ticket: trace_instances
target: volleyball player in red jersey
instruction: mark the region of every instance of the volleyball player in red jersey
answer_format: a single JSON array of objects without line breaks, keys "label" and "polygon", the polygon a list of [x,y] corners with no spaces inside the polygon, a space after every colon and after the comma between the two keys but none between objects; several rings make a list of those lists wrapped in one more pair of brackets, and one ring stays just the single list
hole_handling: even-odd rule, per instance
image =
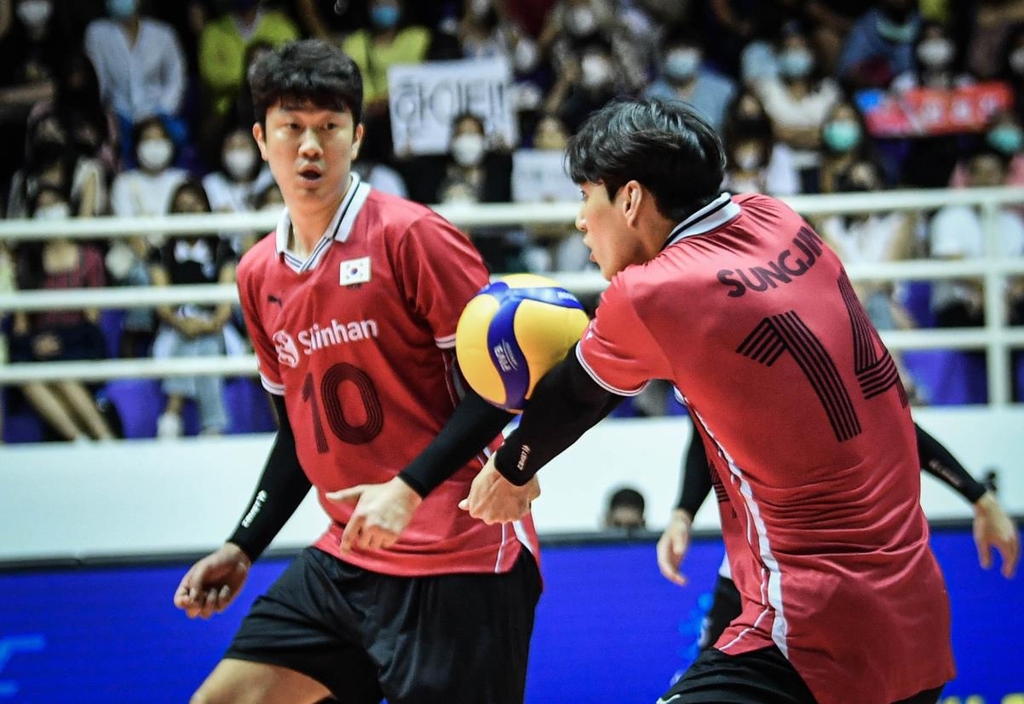
[{"label": "volleyball player in red jersey", "polygon": [[479,475],[462,506],[485,521],[512,519],[536,489],[529,485],[538,469],[600,419],[621,398],[641,391],[650,379],[670,379],[683,394],[710,457],[716,458],[722,527],[733,576],[742,596],[742,611],[712,649],[705,651],[661,700],[665,702],[802,702],[877,704],[936,701],[942,686],[954,676],[948,599],[940,569],[928,545],[928,528],[919,502],[920,482],[913,423],[896,367],[856,298],[838,258],[793,210],[769,196],[719,193],[725,154],[715,131],[681,103],[629,101],[611,104],[590,117],[567,147],[569,172],[584,194],[576,224],[604,276],[611,281],[577,350],[540,381],[517,427]]},{"label": "volleyball player in red jersey", "polygon": [[195,694],[198,702],[318,702],[330,696],[345,702],[522,703],[529,642],[541,582],[534,555],[538,541],[530,519],[489,526],[451,508],[464,494],[511,416],[469,392],[462,394],[453,352],[456,323],[465,304],[489,280],[485,265],[466,237],[430,209],[371,189],[350,170],[361,140],[362,79],[354,62],[329,43],[312,40],[287,44],[259,60],[251,79],[257,120],[253,133],[287,204],[276,229],[244,256],[238,269],[239,293],[264,385],[274,400],[281,425],[257,489],[233,536],[219,550],[196,563],[181,580],[174,602],[191,616],[207,616],[226,607],[242,587],[249,568],[313,486],[332,523],[321,538],[300,554],[251,609],[225,656]]}]

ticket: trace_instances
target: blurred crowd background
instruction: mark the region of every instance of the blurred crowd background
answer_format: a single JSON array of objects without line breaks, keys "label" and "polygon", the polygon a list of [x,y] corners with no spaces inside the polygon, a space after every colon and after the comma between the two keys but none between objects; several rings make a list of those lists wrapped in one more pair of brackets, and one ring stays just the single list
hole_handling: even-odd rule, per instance
[{"label": "blurred crowd background", "polygon": [[[365,78],[365,142],[354,168],[375,187],[426,204],[566,201],[576,198],[574,184],[560,182],[562,148],[588,114],[618,96],[657,96],[694,105],[722,135],[729,154],[724,188],[734,193],[818,194],[910,188],[958,188],[1024,184],[1024,2],[1009,0],[829,0],[408,0],[0,0],[0,206],[5,217],[47,220],[179,213],[281,211],[281,197],[253,139],[247,72],[262,51],[298,37],[316,37],[337,43],[359,64]],[[269,430],[273,422],[253,380],[204,377],[88,385],[74,381],[35,383],[4,391],[4,436],[8,441],[100,439]],[[0,239],[0,291],[232,282],[235,263],[263,232],[73,240],[57,237],[16,246]],[[10,314],[0,325],[11,362],[244,354],[248,347],[238,311],[227,305]],[[846,261],[862,264],[930,257],[960,259],[983,255],[983,221],[975,208],[951,206],[933,211],[814,217],[811,222]],[[878,328],[975,327],[985,323],[980,280],[858,283],[858,292]],[[567,225],[553,228],[489,227],[468,231],[493,271],[579,271],[590,267],[588,253]],[[984,402],[984,359],[972,352],[953,357],[904,357],[904,378],[917,403],[945,403],[920,377],[960,374],[954,402]],[[998,212],[999,248],[1008,257],[1024,256],[1023,204]],[[634,415],[686,412],[658,386],[619,412]],[[1011,279],[1005,290],[1010,325],[1024,322],[1024,281]]]}]

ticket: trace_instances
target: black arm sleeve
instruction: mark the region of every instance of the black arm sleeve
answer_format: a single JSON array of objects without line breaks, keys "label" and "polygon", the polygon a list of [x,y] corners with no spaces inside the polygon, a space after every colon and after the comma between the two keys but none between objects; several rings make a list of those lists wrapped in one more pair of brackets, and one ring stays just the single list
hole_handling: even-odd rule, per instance
[{"label": "black arm sleeve", "polygon": [[421,496],[425,497],[435,488],[450,477],[495,438],[512,419],[513,414],[493,406],[470,389],[458,405],[450,419],[430,444],[400,473],[399,477]]},{"label": "black arm sleeve", "polygon": [[275,441],[253,496],[243,517],[228,542],[238,545],[253,562],[258,558],[296,510],[311,488],[311,484],[302,469],[297,456],[294,436],[287,415],[283,397],[271,394],[279,421],[279,427]]},{"label": "black arm sleeve", "polygon": [[947,448],[915,423],[915,428],[920,461],[923,470],[936,477],[948,485],[959,493],[973,505],[986,491],[986,487],[973,478],[955,457],[951,454]]},{"label": "black arm sleeve", "polygon": [[712,489],[712,482],[709,464],[704,445],[691,419],[692,432],[690,442],[684,459],[681,494],[677,503],[677,508],[686,511],[693,518]]},{"label": "black arm sleeve", "polygon": [[527,483],[540,468],[567,448],[617,406],[625,398],[609,392],[597,385],[580,364],[573,349],[566,358],[543,377],[538,383],[522,415],[518,428],[510,434],[495,456],[495,466],[501,474],[513,484],[521,486]]}]

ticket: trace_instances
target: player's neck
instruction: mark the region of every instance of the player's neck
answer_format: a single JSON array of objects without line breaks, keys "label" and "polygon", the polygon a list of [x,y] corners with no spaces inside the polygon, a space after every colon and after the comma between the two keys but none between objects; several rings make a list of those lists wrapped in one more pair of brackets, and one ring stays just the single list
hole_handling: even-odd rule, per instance
[{"label": "player's neck", "polygon": [[[288,211],[291,222],[291,228],[289,234],[288,248],[296,255],[301,258],[306,258],[311,254],[330,225],[348,191],[348,189],[331,200],[319,199],[310,203],[304,203],[297,207],[288,206]],[[348,188],[352,188],[350,179]]]}]

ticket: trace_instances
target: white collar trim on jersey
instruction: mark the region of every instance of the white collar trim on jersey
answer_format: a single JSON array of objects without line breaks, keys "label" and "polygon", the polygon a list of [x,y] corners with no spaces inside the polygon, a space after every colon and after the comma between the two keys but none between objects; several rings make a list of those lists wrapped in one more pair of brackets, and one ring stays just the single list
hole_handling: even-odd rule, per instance
[{"label": "white collar trim on jersey", "polygon": [[286,207],[279,218],[276,234],[276,249],[278,254],[284,256],[285,263],[299,274],[315,267],[333,241],[344,242],[348,239],[353,224],[368,196],[372,186],[363,182],[355,172],[350,173],[350,187],[325,231],[316,246],[304,261],[287,248],[292,223]]},{"label": "white collar trim on jersey", "polygon": [[706,233],[723,226],[739,215],[741,211],[740,206],[732,200],[731,193],[723,192],[710,203],[694,213],[673,228],[663,248],[671,245],[683,238]]}]

